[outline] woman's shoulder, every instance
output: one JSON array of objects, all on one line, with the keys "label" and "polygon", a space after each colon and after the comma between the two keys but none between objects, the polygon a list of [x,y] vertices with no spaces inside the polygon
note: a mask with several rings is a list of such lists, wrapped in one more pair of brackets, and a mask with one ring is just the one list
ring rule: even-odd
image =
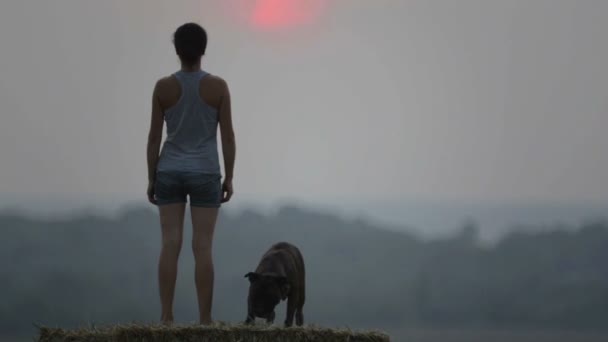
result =
[{"label": "woman's shoulder", "polygon": [[202,79],[204,80],[208,82],[208,83],[219,87],[223,87],[227,86],[227,82],[221,77],[217,75],[209,73],[207,73],[207,75]]},{"label": "woman's shoulder", "polygon": [[208,73],[206,76],[201,79],[201,88],[204,88],[217,94],[220,95],[224,94],[228,90],[228,85],[226,81],[220,76]]},{"label": "woman's shoulder", "polygon": [[169,75],[161,78],[157,80],[154,89],[154,94],[161,104],[161,107],[166,109],[173,106],[177,102],[179,98],[181,93],[181,89],[177,80],[173,75]]},{"label": "woman's shoulder", "polygon": [[173,74],[172,74],[160,78],[156,81],[155,86],[156,89],[160,91],[165,90],[169,88],[174,87],[178,82]]}]

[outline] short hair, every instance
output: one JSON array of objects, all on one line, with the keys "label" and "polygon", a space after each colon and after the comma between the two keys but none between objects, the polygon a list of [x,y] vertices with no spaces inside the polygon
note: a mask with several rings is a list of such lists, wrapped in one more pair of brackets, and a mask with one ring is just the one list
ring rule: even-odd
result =
[{"label": "short hair", "polygon": [[207,33],[201,26],[195,23],[186,23],[179,27],[175,32],[173,36],[173,41],[176,52],[182,62],[189,64],[197,63],[205,53],[207,42]]}]

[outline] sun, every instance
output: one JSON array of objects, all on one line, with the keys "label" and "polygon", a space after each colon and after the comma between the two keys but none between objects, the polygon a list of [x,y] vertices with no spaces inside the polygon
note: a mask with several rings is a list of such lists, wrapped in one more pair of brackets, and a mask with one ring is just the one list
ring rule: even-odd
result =
[{"label": "sun", "polygon": [[323,13],[329,0],[222,0],[226,7],[230,9],[230,16],[234,18],[238,18],[241,23],[244,21],[250,28],[263,31],[281,31],[303,27],[314,24]]},{"label": "sun", "polygon": [[256,28],[268,30],[277,30],[302,26],[313,23],[318,17],[323,1],[305,0],[257,0],[252,14],[250,18],[251,24]]}]

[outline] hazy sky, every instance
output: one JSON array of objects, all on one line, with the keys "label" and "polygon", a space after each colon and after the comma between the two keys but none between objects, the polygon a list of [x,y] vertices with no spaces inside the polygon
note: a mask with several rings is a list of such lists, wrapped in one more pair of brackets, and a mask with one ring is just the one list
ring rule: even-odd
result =
[{"label": "hazy sky", "polygon": [[237,143],[236,193],[263,198],[293,197],[311,201],[337,197],[373,199],[406,198],[468,199],[608,200],[608,112],[608,39],[608,1],[594,0],[436,0],[339,0],[317,1],[310,15],[291,28],[260,29],[248,21],[256,1],[44,0],[3,0],[0,4],[0,115],[0,193],[143,197],[147,183],[145,157],[151,93],[155,80],[178,69],[170,39],[177,25],[194,19],[207,29],[210,39],[204,69],[224,77],[231,87]]}]

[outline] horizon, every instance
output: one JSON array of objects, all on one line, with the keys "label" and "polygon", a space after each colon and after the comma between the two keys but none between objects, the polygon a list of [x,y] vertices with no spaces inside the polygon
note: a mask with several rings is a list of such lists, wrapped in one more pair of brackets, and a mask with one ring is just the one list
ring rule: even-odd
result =
[{"label": "horizon", "polygon": [[[468,223],[474,223],[480,230],[480,242],[487,244],[494,243],[515,230],[528,229],[535,232],[542,231],[544,227],[572,229],[589,222],[608,220],[608,204],[597,201],[486,201],[459,201],[423,199],[423,200],[410,199],[375,201],[367,201],[359,199],[337,199],[333,201],[309,201],[285,198],[272,201],[261,201],[252,196],[244,198],[235,198],[233,202],[223,210],[224,214],[237,215],[247,211],[252,211],[265,216],[273,216],[283,209],[292,207],[317,214],[329,215],[345,220],[362,220],[382,229],[410,233],[424,239],[434,239],[450,236]],[[89,215],[114,218],[130,210],[146,209],[156,213],[157,208],[144,199],[118,200],[112,197],[92,199],[79,196],[39,196],[23,196],[18,200],[13,196],[0,196],[0,214],[15,214],[37,219],[64,219]]]}]

